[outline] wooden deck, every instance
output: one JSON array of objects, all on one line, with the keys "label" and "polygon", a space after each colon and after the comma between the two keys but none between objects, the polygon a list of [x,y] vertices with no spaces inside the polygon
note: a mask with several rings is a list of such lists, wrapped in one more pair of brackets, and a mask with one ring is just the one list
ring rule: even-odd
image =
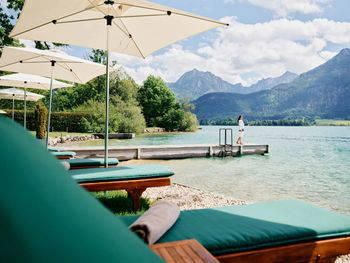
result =
[{"label": "wooden deck", "polygon": [[[217,157],[249,155],[253,154],[262,155],[269,153],[269,145],[255,145],[251,144],[242,146],[236,145],[226,148],[223,146],[206,144],[208,145],[196,144],[194,145],[169,145],[147,146],[140,146],[118,147],[111,146],[109,149],[109,157],[118,159],[121,161],[125,161],[135,159],[181,159],[190,158],[213,157]],[[104,158],[104,151],[103,147],[66,147],[60,149],[66,151],[75,151],[80,158]]]}]

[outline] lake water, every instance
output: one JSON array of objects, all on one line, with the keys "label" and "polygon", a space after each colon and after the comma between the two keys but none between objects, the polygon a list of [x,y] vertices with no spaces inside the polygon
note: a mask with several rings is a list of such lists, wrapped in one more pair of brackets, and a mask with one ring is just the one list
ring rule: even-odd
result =
[{"label": "lake water", "polygon": [[[288,199],[302,199],[350,215],[350,127],[246,127],[244,142],[270,145],[270,154],[265,156],[251,156],[219,158],[208,158],[177,160],[166,161],[166,164],[174,169],[176,173],[174,178],[176,182],[218,193],[231,196],[235,198],[254,202],[265,200]],[[126,145],[195,144],[218,143],[218,130],[222,127],[207,126],[195,133],[180,133],[140,136],[133,140],[111,140],[111,145]],[[102,145],[102,141],[97,141],[92,143]]]}]

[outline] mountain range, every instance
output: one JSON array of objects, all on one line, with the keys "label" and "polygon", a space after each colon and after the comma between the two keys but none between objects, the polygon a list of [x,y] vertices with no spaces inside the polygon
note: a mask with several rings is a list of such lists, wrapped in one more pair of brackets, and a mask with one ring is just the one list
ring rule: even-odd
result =
[{"label": "mountain range", "polygon": [[176,82],[167,84],[174,92],[179,98],[187,98],[191,100],[194,100],[208,93],[217,92],[226,92],[242,94],[247,94],[259,91],[264,90],[270,89],[277,85],[284,83],[289,83],[299,76],[294,73],[288,71],[279,77],[263,79],[252,85],[248,87],[244,87],[241,83],[236,84],[232,84],[224,80],[210,72],[205,72],[194,69],[190,71],[183,74]]},{"label": "mountain range", "polygon": [[235,117],[240,114],[242,114],[251,119],[276,119],[310,117],[350,119],[350,49],[344,49],[334,57],[325,63],[307,72],[302,74],[289,83],[280,84],[271,88],[248,94],[241,94],[229,92],[216,92],[206,94],[193,101],[196,108],[194,112],[200,120],[207,119],[223,119],[229,117]]}]

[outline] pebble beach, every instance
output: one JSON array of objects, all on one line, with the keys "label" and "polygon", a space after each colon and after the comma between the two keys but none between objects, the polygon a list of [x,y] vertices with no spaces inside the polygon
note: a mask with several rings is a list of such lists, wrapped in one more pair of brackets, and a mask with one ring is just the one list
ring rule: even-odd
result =
[{"label": "pebble beach", "polygon": [[246,201],[240,200],[235,199],[214,193],[209,192],[179,184],[172,184],[171,186],[163,187],[159,187],[149,188],[144,192],[143,196],[155,201],[160,199],[168,201],[176,204],[181,210],[185,210],[216,207],[235,205],[243,205],[248,203]]}]

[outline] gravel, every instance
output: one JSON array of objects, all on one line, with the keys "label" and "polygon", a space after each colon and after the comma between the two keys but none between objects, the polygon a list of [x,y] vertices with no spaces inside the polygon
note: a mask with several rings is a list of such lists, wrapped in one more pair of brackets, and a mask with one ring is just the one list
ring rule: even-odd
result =
[{"label": "gravel", "polygon": [[336,261],[334,262],[339,263],[350,263],[350,254],[348,255],[346,255],[338,257]]},{"label": "gravel", "polygon": [[[176,204],[183,210],[218,207],[234,205],[244,205],[249,203],[243,200],[239,200],[214,193],[209,192],[179,184],[172,184],[171,186],[163,187],[148,188],[144,193],[142,197],[147,197],[154,201],[162,199]],[[350,263],[350,254],[337,257],[336,263]]]},{"label": "gravel", "polygon": [[163,187],[149,188],[144,192],[143,196],[151,199],[152,200],[157,200],[162,199],[177,204],[181,210],[185,210],[216,207],[235,205],[242,205],[247,203],[243,200],[239,200],[227,197],[217,194],[186,186],[178,184],[172,184],[171,186]]}]

